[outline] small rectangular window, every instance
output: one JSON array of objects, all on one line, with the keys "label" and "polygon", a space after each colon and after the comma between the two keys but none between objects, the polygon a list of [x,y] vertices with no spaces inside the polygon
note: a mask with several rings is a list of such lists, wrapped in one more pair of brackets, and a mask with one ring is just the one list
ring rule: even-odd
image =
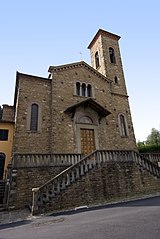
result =
[{"label": "small rectangular window", "polygon": [[0,129],[0,141],[8,141],[8,136],[9,130],[5,129]]}]

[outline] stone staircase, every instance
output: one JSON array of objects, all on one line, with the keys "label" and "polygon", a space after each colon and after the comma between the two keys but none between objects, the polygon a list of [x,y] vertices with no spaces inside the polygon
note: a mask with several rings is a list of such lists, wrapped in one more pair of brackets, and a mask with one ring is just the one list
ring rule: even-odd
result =
[{"label": "stone staircase", "polygon": [[42,207],[44,208],[46,204],[52,201],[61,193],[78,180],[80,179],[96,167],[100,167],[103,163],[110,162],[133,162],[142,170],[146,170],[155,177],[160,178],[160,169],[157,164],[154,163],[143,155],[142,156],[134,151],[122,151],[116,150],[118,151],[106,150],[98,150],[80,160],[80,161],[69,167],[65,170],[40,187],[32,189],[33,193],[32,212],[33,214],[37,214]]}]

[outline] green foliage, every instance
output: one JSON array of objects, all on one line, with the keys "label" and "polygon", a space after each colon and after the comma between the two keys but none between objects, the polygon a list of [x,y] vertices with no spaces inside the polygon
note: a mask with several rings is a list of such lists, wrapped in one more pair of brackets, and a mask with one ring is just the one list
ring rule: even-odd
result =
[{"label": "green foliage", "polygon": [[158,129],[152,128],[151,133],[144,142],[138,141],[137,146],[140,153],[151,153],[155,152],[159,153],[160,151],[160,131],[156,130]]},{"label": "green foliage", "polygon": [[154,145],[137,145],[138,147],[139,152],[142,153],[160,153],[160,146]]},{"label": "green foliage", "polygon": [[149,134],[146,141],[147,146],[148,145],[153,145],[160,146],[160,131],[156,130],[158,129],[152,128],[150,136]]}]

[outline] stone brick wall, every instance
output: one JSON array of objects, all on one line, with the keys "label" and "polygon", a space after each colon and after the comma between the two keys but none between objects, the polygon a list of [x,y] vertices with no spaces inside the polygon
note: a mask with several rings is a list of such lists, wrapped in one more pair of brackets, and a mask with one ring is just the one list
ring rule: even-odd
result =
[{"label": "stone brick wall", "polygon": [[72,185],[65,191],[60,194],[51,204],[46,205],[45,211],[60,210],[69,209],[85,205],[96,205],[114,201],[140,197],[144,195],[160,192],[160,180],[153,177],[148,173],[140,170],[133,162],[128,163],[124,163],[107,163],[100,168],[96,168],[91,172]]},{"label": "stone brick wall", "polygon": [[32,202],[32,188],[41,186],[53,177],[54,177],[66,168],[65,166],[57,167],[48,167],[42,166],[44,167],[37,167],[23,168],[13,169],[12,174],[12,178],[10,195],[9,206],[11,208],[20,209],[18,208],[23,208],[26,206],[31,206]]},{"label": "stone brick wall", "polygon": [[[73,116],[64,112],[68,107],[81,101],[86,99],[86,97],[78,96],[74,95],[74,88],[76,82],[91,84],[94,90],[94,100],[112,113],[101,121],[97,126],[97,139],[99,139],[99,149],[136,149],[136,143],[134,135],[133,127],[129,105],[128,98],[127,96],[113,95],[110,90],[110,86],[109,82],[106,82],[105,79],[99,77],[94,73],[85,68],[83,62],[81,67],[74,67],[70,68],[66,66],[64,69],[58,68],[52,72],[52,97],[53,101],[52,122],[53,125],[52,130],[52,152],[59,153],[61,152],[66,153],[71,152],[76,153],[78,149],[78,140],[77,136],[78,134],[74,119],[70,118]],[[118,122],[118,113],[123,113],[126,117],[128,125],[129,131],[129,137],[125,138],[121,138]],[[82,112],[84,113],[90,110],[86,108]]]},{"label": "stone brick wall", "polygon": [[[122,199],[126,199],[132,197],[136,197],[152,193],[160,192],[160,180],[154,177],[145,171],[141,171],[133,162],[110,162],[106,163],[103,163],[100,167],[96,167],[83,177],[79,180],[74,183],[64,191],[50,204],[46,205],[45,211],[66,209],[73,208],[78,206],[99,204]],[[13,170],[13,180],[11,188],[10,202],[10,206],[14,206],[16,209],[31,205],[32,199],[32,188],[40,186],[66,168],[64,167],[37,167],[33,168],[22,168]]]},{"label": "stone brick wall", "polygon": [[2,113],[2,120],[5,121],[14,122],[14,107],[13,106],[5,105],[4,103]]},{"label": "stone brick wall", "polygon": [[[51,121],[51,84],[50,79],[46,79],[34,76],[19,74],[18,77],[19,84],[18,85],[18,96],[16,106],[16,122],[15,127],[14,148],[14,152],[19,153],[50,153],[50,143]],[[40,126],[38,132],[31,132],[28,127],[30,120],[29,115],[29,111],[32,103],[38,104],[40,112]]]}]

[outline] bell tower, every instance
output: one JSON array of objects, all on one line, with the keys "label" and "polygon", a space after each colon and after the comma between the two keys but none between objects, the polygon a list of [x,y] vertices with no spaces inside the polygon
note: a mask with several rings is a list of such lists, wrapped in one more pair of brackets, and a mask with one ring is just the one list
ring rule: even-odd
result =
[{"label": "bell tower", "polygon": [[113,82],[112,86],[112,90],[115,94],[116,93],[124,95],[127,95],[126,87],[123,70],[120,52],[119,43],[120,36],[114,34],[100,29],[96,34],[91,42],[88,47],[89,50],[90,48],[91,59],[91,63],[92,67],[96,69],[99,72],[108,78]]},{"label": "bell tower", "polygon": [[[109,123],[110,127],[112,127],[112,132],[116,132],[114,137],[115,141],[114,144],[118,148],[123,147],[125,148],[126,146],[131,149],[136,149],[136,143],[133,126],[130,108],[126,87],[125,79],[123,69],[120,51],[119,42],[120,36],[114,34],[100,29],[96,34],[91,42],[88,47],[90,49],[91,59],[91,63],[92,67],[96,69],[100,73],[106,77],[111,80],[110,91],[110,110],[111,114],[110,116],[112,124]],[[105,83],[104,88],[105,90]]]}]

